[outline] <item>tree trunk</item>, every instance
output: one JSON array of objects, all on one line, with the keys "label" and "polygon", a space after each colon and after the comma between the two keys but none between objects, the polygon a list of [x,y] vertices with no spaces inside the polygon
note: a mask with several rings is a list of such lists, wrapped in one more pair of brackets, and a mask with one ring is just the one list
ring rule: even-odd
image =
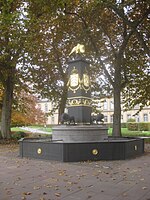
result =
[{"label": "tree trunk", "polygon": [[118,88],[114,88],[114,108],[113,123],[113,131],[112,136],[115,137],[121,137],[121,105],[120,94],[120,90]]},{"label": "tree trunk", "polygon": [[11,115],[12,105],[13,97],[13,93],[14,83],[13,78],[14,74],[10,74],[7,78],[6,82],[5,83],[5,87],[3,101],[2,109],[1,126],[1,130],[2,138],[7,139],[9,139],[11,137],[10,134]]},{"label": "tree trunk", "polygon": [[[59,109],[59,114],[58,121],[59,121],[60,116],[63,114],[66,106],[67,96],[67,90],[68,92],[67,87],[65,84],[62,95],[61,96],[60,104]],[[58,123],[59,123],[60,122],[58,122]]]},{"label": "tree trunk", "polygon": [[116,60],[115,72],[114,77],[114,83],[113,87],[114,91],[114,108],[113,123],[113,127],[112,136],[115,137],[121,137],[121,65],[120,58],[119,58],[117,59]]}]

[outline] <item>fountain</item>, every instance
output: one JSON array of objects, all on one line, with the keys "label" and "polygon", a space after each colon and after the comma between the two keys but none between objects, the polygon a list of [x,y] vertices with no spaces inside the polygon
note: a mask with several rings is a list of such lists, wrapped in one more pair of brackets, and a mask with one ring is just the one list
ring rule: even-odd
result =
[{"label": "fountain", "polygon": [[144,153],[144,139],[138,138],[134,138],[124,137],[118,138],[108,137],[108,127],[104,124],[93,124],[91,121],[92,104],[91,93],[91,87],[89,69],[89,64],[81,55],[84,51],[84,46],[79,44],[72,50],[71,54],[72,53],[76,52],[76,58],[68,62],[68,95],[67,100],[68,116],[73,119],[73,123],[65,124],[64,123],[53,127],[52,130],[52,139],[48,138],[24,138],[19,141],[20,147],[20,157],[27,157],[39,159],[54,160],[65,162],[70,162],[85,161],[89,160],[93,161],[102,160],[119,160],[131,158],[140,155]]}]

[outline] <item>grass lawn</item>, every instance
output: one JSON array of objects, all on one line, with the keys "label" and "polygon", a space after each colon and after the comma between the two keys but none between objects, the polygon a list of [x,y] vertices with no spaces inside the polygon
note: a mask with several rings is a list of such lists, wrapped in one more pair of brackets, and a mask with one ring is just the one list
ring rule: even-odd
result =
[{"label": "grass lawn", "polygon": [[[149,136],[150,138],[150,131],[130,131],[126,128],[122,128],[121,131],[122,131],[122,135],[125,136]],[[44,131],[50,133],[52,132],[52,128],[50,127],[33,126],[27,126],[30,128],[36,129],[42,131]],[[20,132],[18,131],[25,132],[29,132],[29,131],[21,129],[22,128],[17,127],[13,127],[12,129],[11,127],[11,131],[16,132]],[[110,135],[112,135],[112,128],[109,128],[108,133]]]},{"label": "grass lawn", "polygon": [[11,130],[12,132],[16,132],[23,131],[21,128],[17,127],[12,127]]},{"label": "grass lawn", "polygon": [[[130,131],[126,128],[122,128],[121,131],[123,136],[146,136],[150,137],[150,131]],[[112,135],[112,128],[109,128],[108,133],[110,135]]]},{"label": "grass lawn", "polygon": [[[36,129],[42,131],[47,132],[49,132],[47,133],[52,132],[52,129],[50,127],[46,127],[45,129],[45,127],[35,126],[27,126],[30,128]],[[20,131],[23,132],[31,132],[29,130],[25,130],[21,128],[17,127],[13,127],[12,129],[11,127],[11,131],[16,132]]]},{"label": "grass lawn", "polygon": [[[32,131],[32,129],[30,130],[25,130],[18,127],[15,127],[11,128],[12,133],[13,131],[14,138],[20,139],[22,136],[20,135],[25,133],[27,135],[24,137],[36,137],[40,135],[43,137],[48,137],[52,135],[51,132],[52,134],[52,128],[50,127],[33,126],[32,126],[27,126],[30,128],[36,129],[36,132]],[[131,137],[149,137],[149,138],[144,139],[146,140],[144,141],[149,143],[150,141],[150,131],[130,131],[126,128],[122,128],[121,130],[122,132],[122,136]],[[112,134],[112,128],[109,128],[108,133],[109,136],[113,135]],[[48,132],[46,133],[38,133],[38,129],[40,131]]]}]

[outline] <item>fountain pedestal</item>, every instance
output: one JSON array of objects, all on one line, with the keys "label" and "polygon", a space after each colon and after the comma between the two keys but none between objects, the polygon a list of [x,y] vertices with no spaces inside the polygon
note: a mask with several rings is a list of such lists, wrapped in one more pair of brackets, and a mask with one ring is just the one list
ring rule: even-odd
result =
[{"label": "fountain pedestal", "polygon": [[104,125],[91,125],[91,114],[92,106],[91,108],[92,99],[91,101],[90,83],[88,63],[81,56],[76,59],[69,62],[68,77],[69,75],[68,84],[68,97],[67,102],[68,112],[69,116],[73,116],[75,119],[76,125],[62,125],[54,126],[52,133],[52,138],[33,138],[23,139],[19,141],[20,147],[20,157],[27,157],[39,159],[55,160],[65,162],[87,161],[88,160],[94,161],[103,160],[119,160],[126,159],[140,155],[144,153],[144,139],[136,138],[111,138],[107,136],[108,128]]}]

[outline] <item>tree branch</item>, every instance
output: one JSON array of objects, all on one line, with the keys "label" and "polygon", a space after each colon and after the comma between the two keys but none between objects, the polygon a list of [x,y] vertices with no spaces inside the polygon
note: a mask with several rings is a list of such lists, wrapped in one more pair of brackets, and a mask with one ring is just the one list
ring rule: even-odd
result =
[{"label": "tree branch", "polygon": [[93,40],[92,35],[91,37],[91,33],[87,24],[84,18],[78,14],[73,12],[68,12],[66,8],[66,4],[65,7],[64,13],[69,15],[73,15],[79,18],[79,20],[80,18],[83,24],[83,29],[86,30],[87,36],[88,36],[94,50],[96,54],[97,57],[98,55],[98,59],[101,65],[103,70],[104,70],[104,72],[112,86],[114,85],[114,83],[111,77],[104,64],[100,57],[99,52],[95,43]]},{"label": "tree branch", "polygon": [[144,40],[138,31],[137,28],[143,21],[148,15],[150,12],[150,8],[148,8],[142,16],[141,19],[138,20],[133,22],[129,21],[127,17],[125,16],[123,11],[118,9],[116,9],[118,8],[112,5],[108,6],[123,20],[123,22],[131,28],[131,32],[134,32],[131,34],[135,33],[139,41],[143,47],[145,51],[146,51],[148,55],[150,55],[150,51],[146,44]]}]

